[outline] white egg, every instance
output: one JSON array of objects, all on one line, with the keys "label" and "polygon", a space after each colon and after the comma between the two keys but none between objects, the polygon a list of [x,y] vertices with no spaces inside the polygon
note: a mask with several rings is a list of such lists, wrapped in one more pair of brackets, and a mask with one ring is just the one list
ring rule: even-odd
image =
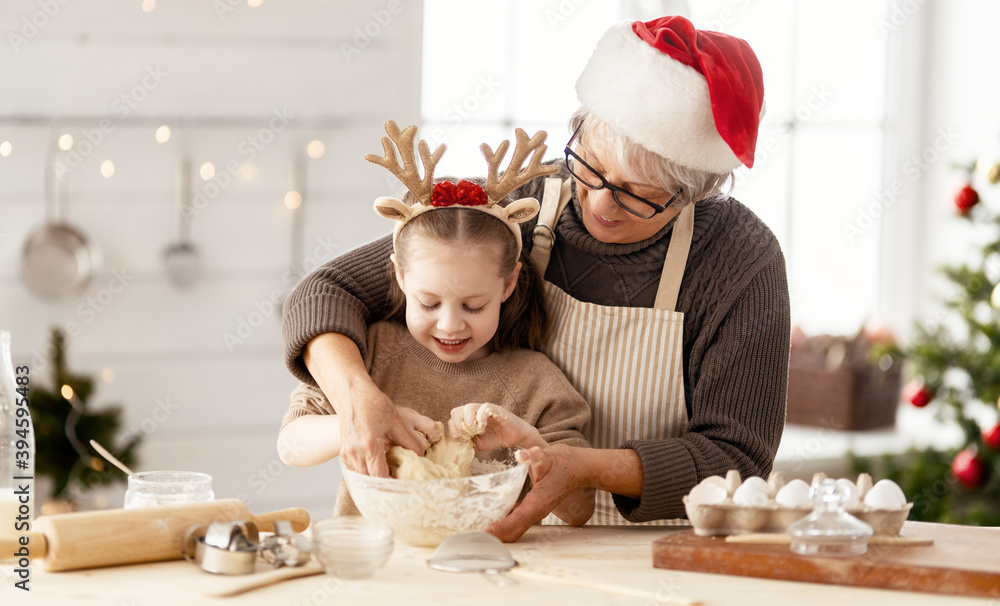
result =
[{"label": "white egg", "polygon": [[810,496],[810,486],[804,481],[800,479],[793,479],[782,487],[775,496],[775,502],[781,507],[797,509],[809,508],[812,504]]},{"label": "white egg", "polygon": [[768,486],[766,481],[757,476],[753,476],[746,479],[735,491],[733,497],[733,501],[736,505],[752,507],[763,507],[768,501]]},{"label": "white egg", "polygon": [[703,479],[699,484],[713,484],[725,490],[726,488],[726,480],[722,476],[714,475],[713,476],[709,476]]},{"label": "white egg", "polygon": [[877,482],[868,492],[864,498],[864,504],[873,509],[884,510],[900,510],[906,505],[907,501],[905,495],[900,487],[892,480],[884,479]]},{"label": "white egg", "polygon": [[724,488],[713,483],[707,483],[703,481],[692,489],[688,495],[688,502],[693,505],[719,504],[725,501],[728,495]]},{"label": "white egg", "polygon": [[857,508],[860,504],[860,499],[859,490],[856,484],[851,480],[844,478],[836,479],[836,484],[845,488],[849,491],[850,495],[845,504],[845,508],[850,509]]}]

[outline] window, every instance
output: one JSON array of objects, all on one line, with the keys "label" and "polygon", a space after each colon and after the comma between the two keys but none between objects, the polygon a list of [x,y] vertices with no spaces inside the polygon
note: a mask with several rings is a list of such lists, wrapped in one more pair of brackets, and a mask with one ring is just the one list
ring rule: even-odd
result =
[{"label": "window", "polygon": [[696,2],[585,2],[581,0],[487,3],[452,0],[425,0],[423,53],[422,136],[432,144],[446,142],[450,150],[440,165],[439,174],[480,175],[486,171],[477,146],[485,140],[493,146],[512,135],[514,126],[549,131],[549,157],[557,156],[569,134],[565,123],[578,104],[573,86],[599,36],[611,25],[622,20],[647,19],[674,11],[684,14],[700,28],[723,31],[748,40],[763,66],[767,111],[760,130],[755,168],[736,171],[733,194],[769,224],[781,242],[788,264],[793,320],[808,332],[852,333],[879,311],[880,251],[883,245],[878,196],[884,180],[885,110],[888,35],[879,25],[888,13],[888,1],[849,0],[837,4],[783,0],[700,0]]}]

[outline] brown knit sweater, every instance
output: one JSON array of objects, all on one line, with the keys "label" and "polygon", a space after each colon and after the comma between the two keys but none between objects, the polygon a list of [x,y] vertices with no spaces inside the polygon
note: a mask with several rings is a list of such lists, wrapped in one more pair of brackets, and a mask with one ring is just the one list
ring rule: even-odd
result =
[{"label": "brown knit sweater", "polygon": [[[769,474],[784,426],[790,330],[789,296],[783,255],[775,236],[752,211],[733,199],[697,202],[692,243],[676,309],[684,314],[683,365],[688,421],[687,434],[676,439],[628,441],[620,446],[637,451],[643,468],[643,489],[639,500],[615,496],[616,506],[626,519],[636,522],[685,516],[681,498],[701,479],[737,468],[743,477]],[[364,352],[366,323],[383,319],[388,311],[389,276],[385,268],[392,246],[388,236],[349,252],[317,269],[300,283],[285,304],[283,329],[288,367],[301,380],[314,384],[302,360],[300,351],[311,338],[326,332],[339,332],[352,338]],[[672,229],[672,223],[651,238],[633,244],[607,244],[596,240],[584,229],[575,192],[573,204],[568,205],[556,229],[557,238],[545,279],[579,300],[610,306],[652,307]],[[518,194],[542,199],[543,177],[525,186]],[[562,178],[570,177],[559,160]],[[531,237],[524,236],[525,247],[530,249]],[[524,225],[528,235],[534,221]]]}]

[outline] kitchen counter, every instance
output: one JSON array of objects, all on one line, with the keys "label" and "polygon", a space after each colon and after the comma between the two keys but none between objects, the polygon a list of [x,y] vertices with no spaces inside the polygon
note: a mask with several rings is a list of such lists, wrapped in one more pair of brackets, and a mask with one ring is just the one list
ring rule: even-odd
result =
[{"label": "kitchen counter", "polygon": [[652,541],[679,530],[651,527],[599,527],[577,528],[536,526],[509,549],[520,564],[510,585],[499,586],[494,576],[448,573],[427,568],[426,561],[433,549],[408,546],[398,542],[386,566],[369,579],[344,581],[321,574],[288,580],[233,597],[210,597],[249,581],[277,574],[260,561],[256,574],[243,577],[223,577],[205,573],[186,561],[176,561],[47,574],[40,563],[33,563],[30,594],[14,588],[10,565],[0,569],[0,605],[36,605],[99,604],[113,606],[137,606],[211,604],[318,606],[327,604],[406,605],[470,604],[477,606],[500,604],[595,604],[644,606],[675,603],[738,604],[742,606],[785,604],[881,606],[888,601],[914,606],[949,604],[993,604],[989,599],[957,597],[656,569],[652,567]]}]

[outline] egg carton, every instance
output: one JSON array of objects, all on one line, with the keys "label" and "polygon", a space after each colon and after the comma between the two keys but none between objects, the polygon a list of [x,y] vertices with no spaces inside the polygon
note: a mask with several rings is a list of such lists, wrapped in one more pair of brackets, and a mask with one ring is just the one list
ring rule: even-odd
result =
[{"label": "egg carton", "polygon": [[[752,533],[785,533],[789,525],[806,516],[814,510],[813,504],[803,507],[786,507],[778,505],[774,500],[777,493],[787,483],[781,472],[772,472],[767,479],[766,501],[752,506],[738,505],[733,502],[733,496],[742,483],[739,472],[731,469],[724,480],[727,495],[724,501],[716,503],[692,503],[687,495],[683,499],[688,519],[698,536],[721,536]],[[870,525],[875,535],[888,536],[898,536],[913,506],[913,502],[907,502],[902,508],[894,509],[872,507],[863,501],[873,486],[871,475],[862,472],[855,485],[858,491],[859,502],[857,506],[845,508],[847,512]],[[827,478],[826,474],[820,472],[814,475],[812,482],[813,487]]]}]

